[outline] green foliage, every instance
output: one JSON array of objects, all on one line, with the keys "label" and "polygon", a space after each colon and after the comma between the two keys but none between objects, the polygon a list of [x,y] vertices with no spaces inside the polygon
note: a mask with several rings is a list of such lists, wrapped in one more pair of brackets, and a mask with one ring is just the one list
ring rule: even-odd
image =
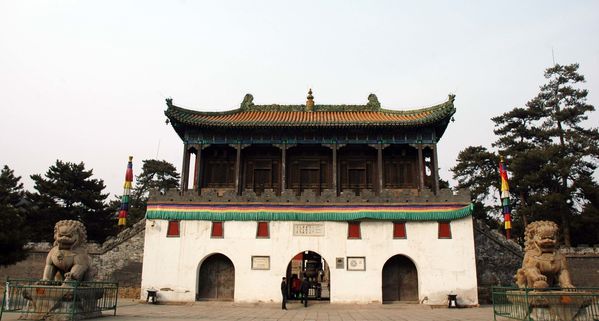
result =
[{"label": "green foliage", "polygon": [[53,237],[53,227],[57,221],[67,219],[82,221],[86,227],[89,240],[103,242],[106,237],[115,233],[115,222],[112,213],[104,202],[108,195],[102,193],[105,187],[102,179],[92,179],[93,170],[86,170],[83,162],[78,164],[57,160],[55,164],[51,166],[44,176],[37,174],[31,176],[35,184],[36,193],[30,193],[29,197],[36,206],[27,219],[32,227],[34,241],[51,241]]},{"label": "green foliage", "polygon": [[143,161],[142,172],[137,178],[135,189],[135,193],[138,198],[147,200],[148,193],[152,188],[162,193],[170,189],[175,189],[179,187],[180,176],[177,172],[175,166],[164,160],[158,160],[150,159]]},{"label": "green foliage", "polygon": [[23,246],[27,243],[25,220],[25,206],[21,204],[24,196],[22,183],[20,183],[20,177],[14,176],[14,172],[5,164],[0,173],[0,266],[10,265],[19,261],[25,258],[27,253]]},{"label": "green foliage", "polygon": [[[577,88],[584,80],[584,76],[578,74],[578,64],[564,65],[555,65],[545,71],[546,84],[540,87],[540,93],[527,103],[524,108],[518,107],[492,119],[495,124],[494,132],[498,137],[493,146],[499,149],[498,153],[506,157],[510,174],[510,184],[513,224],[516,231],[520,222],[524,225],[528,221],[546,219],[558,222],[561,226],[565,244],[570,246],[573,240],[569,224],[584,229],[592,226],[599,228],[597,204],[593,199],[597,192],[597,184],[593,179],[599,157],[599,131],[595,128],[584,128],[581,123],[588,118],[587,113],[594,111],[594,107],[586,103],[588,90]],[[470,188],[475,200],[480,201],[487,199],[491,190],[495,190],[499,184],[499,176],[490,164],[496,169],[498,163],[497,156],[480,147],[467,147],[458,158],[458,164],[453,168],[454,176],[462,186]],[[574,241],[590,240],[589,235],[593,235],[594,244],[599,241],[596,233],[588,233],[583,237],[576,233]]]},{"label": "green foliage", "polygon": [[574,216],[571,222],[572,232],[572,244],[599,244],[599,188],[590,176],[578,181],[579,186],[582,186],[581,191],[587,201],[582,207],[581,214]]},{"label": "green foliage", "polygon": [[493,197],[500,188],[500,183],[496,180],[499,177],[498,166],[499,157],[494,153],[489,151],[484,147],[480,146],[470,146],[460,152],[457,159],[457,165],[452,168],[453,176],[458,182],[458,188],[468,188],[475,201],[483,201],[489,197]]},{"label": "green foliage", "polygon": [[499,197],[500,183],[497,179],[499,177],[498,166],[499,157],[494,153],[481,146],[470,146],[460,152],[458,156],[457,163],[451,170],[453,173],[453,178],[459,182],[457,188],[467,188],[470,192],[474,206],[473,216],[478,219],[485,221],[490,226],[496,226],[500,211]]}]

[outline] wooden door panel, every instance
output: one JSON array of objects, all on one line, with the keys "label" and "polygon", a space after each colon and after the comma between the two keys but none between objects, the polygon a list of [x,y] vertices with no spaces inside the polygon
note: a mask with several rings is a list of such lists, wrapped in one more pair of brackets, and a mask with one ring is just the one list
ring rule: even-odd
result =
[{"label": "wooden door panel", "polygon": [[197,298],[200,300],[233,300],[234,296],[234,267],[231,261],[225,256],[221,254],[214,254],[206,259],[201,265],[198,277],[198,291]]},{"label": "wooden door panel", "polygon": [[389,259],[384,265],[382,275],[382,288],[383,300],[384,302],[397,301],[418,301],[418,279],[416,267],[411,260],[404,256],[398,255]]}]

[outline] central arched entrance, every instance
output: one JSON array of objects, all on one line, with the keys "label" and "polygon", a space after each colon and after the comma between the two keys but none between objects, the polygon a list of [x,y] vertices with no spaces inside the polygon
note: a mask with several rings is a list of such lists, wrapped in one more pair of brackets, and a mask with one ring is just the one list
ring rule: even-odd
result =
[{"label": "central arched entrance", "polygon": [[196,300],[211,300],[228,301],[234,299],[235,270],[233,264],[229,258],[222,254],[213,254],[208,257],[201,263],[198,274],[198,288]]},{"label": "central arched entrance", "polygon": [[396,255],[392,257],[384,264],[382,272],[382,285],[383,303],[402,302],[418,302],[418,276],[416,267],[412,261],[408,257],[401,255]]},{"label": "central arched entrance", "polygon": [[308,294],[308,299],[325,300],[329,300],[331,286],[329,265],[320,254],[312,251],[305,251],[297,254],[292,258],[287,267],[286,275],[288,282],[288,289],[287,293],[289,299],[299,299],[299,289],[301,281],[304,276],[310,281],[311,287]]}]

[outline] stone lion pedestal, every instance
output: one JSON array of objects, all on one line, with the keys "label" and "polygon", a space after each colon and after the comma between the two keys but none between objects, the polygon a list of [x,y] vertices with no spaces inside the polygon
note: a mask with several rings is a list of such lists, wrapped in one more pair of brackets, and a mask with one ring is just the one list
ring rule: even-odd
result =
[{"label": "stone lion pedestal", "polygon": [[96,287],[87,287],[84,285],[74,285],[66,283],[62,285],[35,285],[23,291],[23,297],[30,301],[30,306],[25,313],[21,315],[20,319],[25,320],[47,320],[58,321],[77,320],[98,317],[102,315],[98,305],[98,300],[102,298],[104,294],[104,289]]},{"label": "stone lion pedestal", "polygon": [[533,320],[569,321],[580,320],[593,320],[593,311],[590,310],[593,304],[599,304],[596,297],[596,293],[581,291],[550,290],[546,291],[527,291],[515,290],[506,292],[506,296],[509,302],[515,306],[527,310],[526,313],[529,318]]},{"label": "stone lion pedestal", "polygon": [[64,220],[56,223],[54,230],[54,246],[48,254],[42,280],[21,280],[7,281],[7,287],[13,288],[22,298],[18,301],[15,296],[9,298],[12,302],[13,312],[21,311],[21,319],[38,320],[76,320],[102,316],[101,311],[111,309],[116,312],[116,305],[118,285],[114,283],[92,281],[97,272],[91,265],[92,261],[85,247],[87,239],[86,230],[82,222],[71,220]]},{"label": "stone lion pedestal", "polygon": [[599,296],[597,292],[590,289],[576,289],[572,284],[566,259],[558,250],[558,225],[550,221],[537,221],[529,224],[525,231],[525,253],[522,266],[517,272],[514,278],[519,289],[511,289],[501,293],[494,293],[494,297],[500,301],[503,294],[507,304],[499,303],[503,307],[495,309],[495,315],[499,311],[502,316],[522,320],[553,321],[598,320],[599,316],[597,309]]}]

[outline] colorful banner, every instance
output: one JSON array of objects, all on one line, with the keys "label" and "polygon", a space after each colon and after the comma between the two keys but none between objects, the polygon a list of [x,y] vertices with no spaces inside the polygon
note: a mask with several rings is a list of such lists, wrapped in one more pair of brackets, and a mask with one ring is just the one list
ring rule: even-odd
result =
[{"label": "colorful banner", "polygon": [[504,225],[506,232],[506,236],[509,240],[510,237],[511,221],[511,215],[510,200],[508,179],[507,168],[506,170],[505,162],[503,156],[500,156],[499,169],[501,180],[501,195],[502,213],[504,217]]},{"label": "colorful banner", "polygon": [[132,165],[132,161],[133,157],[129,155],[129,159],[128,163],[125,177],[124,190],[121,200],[121,206],[118,215],[118,226],[125,226],[126,224],[130,201],[130,197],[132,186],[133,174]]}]

